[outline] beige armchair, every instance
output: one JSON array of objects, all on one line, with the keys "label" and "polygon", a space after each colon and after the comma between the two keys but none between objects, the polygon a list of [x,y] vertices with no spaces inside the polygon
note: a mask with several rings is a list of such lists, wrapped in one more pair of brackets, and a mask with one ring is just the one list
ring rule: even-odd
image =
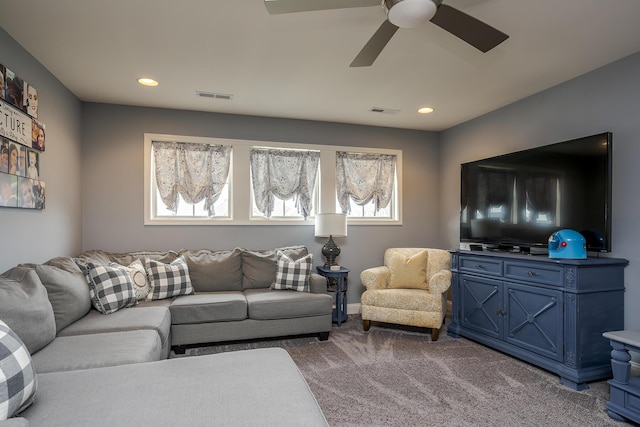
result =
[{"label": "beige armchair", "polygon": [[447,308],[446,294],[451,284],[451,255],[447,250],[420,248],[389,248],[384,253],[384,266],[367,269],[361,273],[361,281],[366,289],[361,298],[361,311],[364,330],[368,332],[372,321],[431,328],[431,336],[433,341],[438,339],[440,329],[444,322]]}]

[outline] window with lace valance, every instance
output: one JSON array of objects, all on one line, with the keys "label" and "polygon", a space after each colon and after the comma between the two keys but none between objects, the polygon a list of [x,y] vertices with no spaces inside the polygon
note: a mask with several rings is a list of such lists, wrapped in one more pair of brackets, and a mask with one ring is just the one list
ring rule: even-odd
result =
[{"label": "window with lace valance", "polygon": [[306,219],[313,212],[313,195],[316,185],[320,155],[319,151],[263,148],[253,148],[250,153],[250,158],[252,185],[255,206],[259,212],[269,219],[272,215],[276,199],[294,201],[298,214]]},{"label": "window with lace valance", "polygon": [[391,202],[396,181],[396,155],[369,153],[354,153],[339,151],[336,154],[336,185],[338,202],[343,213],[351,214],[352,208],[352,202],[359,206],[363,206],[369,204],[373,205],[374,214],[387,207]]},{"label": "window with lace valance", "polygon": [[195,204],[204,201],[204,209],[211,218],[216,214],[214,206],[226,185],[229,173],[231,156],[231,146],[192,143],[170,142],[163,142],[153,141],[152,146],[154,158],[156,186],[161,200],[167,209],[176,215],[181,197],[186,203]]}]

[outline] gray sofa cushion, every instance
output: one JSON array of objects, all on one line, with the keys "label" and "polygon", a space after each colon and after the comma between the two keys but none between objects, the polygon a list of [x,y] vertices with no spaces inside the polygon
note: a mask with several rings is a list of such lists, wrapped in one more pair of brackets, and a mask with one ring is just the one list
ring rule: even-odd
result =
[{"label": "gray sofa cushion", "polygon": [[174,251],[141,251],[122,253],[113,253],[101,250],[89,250],[82,253],[74,259],[82,271],[86,273],[86,263],[91,262],[97,265],[108,265],[112,262],[122,265],[127,266],[135,260],[140,260],[143,264],[146,258],[166,263],[170,263],[179,257],[178,253]]},{"label": "gray sofa cushion", "polygon": [[200,293],[193,295],[183,296],[174,300],[170,306],[171,314],[171,321],[173,325],[184,324],[192,324],[212,322],[242,320],[247,319],[247,302],[245,296],[240,292],[212,292],[210,293]]},{"label": "gray sofa cushion", "polygon": [[20,417],[16,417],[5,420],[0,421],[0,426],[3,427],[30,427],[30,424],[28,420],[24,418]]},{"label": "gray sofa cushion", "polygon": [[171,317],[168,307],[158,306],[137,306],[120,310],[107,316],[103,315],[96,310],[92,310],[85,316],[61,331],[58,336],[67,336],[113,332],[128,330],[140,330],[140,329],[156,331],[160,337],[163,347],[167,347],[170,336]]},{"label": "gray sofa cushion", "polygon": [[61,258],[51,260],[45,264],[36,266],[36,271],[41,281],[47,290],[48,298],[51,303],[54,313],[57,332],[79,319],[88,313],[91,308],[91,303],[89,295],[89,289],[86,278],[71,258]]},{"label": "gray sofa cushion", "polygon": [[197,292],[242,291],[242,259],[241,250],[237,248],[233,250],[218,250],[220,251],[206,249],[192,250],[184,250],[180,252],[187,262],[193,288]]},{"label": "gray sofa cushion", "polygon": [[171,303],[175,298],[169,298],[167,299],[160,300],[156,300],[148,301],[150,300],[139,301],[138,305],[135,307],[169,307]]},{"label": "gray sofa cushion", "polygon": [[[33,363],[38,375],[48,372],[54,372],[67,371],[154,361],[162,359],[162,348],[160,338],[156,331],[148,330],[133,330],[116,332],[58,337],[54,341],[32,356]],[[94,391],[104,384],[92,380],[91,385]],[[76,398],[82,393],[75,392]],[[41,399],[37,394],[36,399]]]},{"label": "gray sofa cushion", "polygon": [[289,247],[278,248],[271,250],[253,250],[243,249],[242,254],[242,272],[243,276],[242,281],[242,285],[243,289],[269,288],[275,282],[277,266],[276,267],[277,253],[279,250],[292,259],[296,260],[309,254],[305,246],[291,246]]},{"label": "gray sofa cushion", "polygon": [[306,427],[327,426],[324,416],[307,384],[290,356],[283,349],[271,348],[165,360],[143,364],[127,365],[70,372],[39,374],[39,388],[36,403],[20,415],[30,421],[32,427],[58,427],[81,426],[103,427],[176,426],[253,426]]},{"label": "gray sofa cushion", "polygon": [[310,286],[310,292],[315,293],[327,293],[327,279],[323,276],[316,273],[311,273],[309,284]]},{"label": "gray sofa cushion", "polygon": [[257,320],[264,320],[292,318],[324,315],[332,312],[332,298],[326,294],[317,294],[287,290],[253,289],[244,292],[247,299],[249,318]]},{"label": "gray sofa cushion", "polygon": [[46,290],[36,273],[35,269],[26,267],[15,267],[0,275],[0,312],[3,320],[20,338],[32,354],[45,346],[55,338],[56,332],[56,324],[53,309],[48,299]]},{"label": "gray sofa cushion", "polygon": [[147,258],[166,263],[169,263],[177,259],[179,255],[176,251],[136,251],[121,253],[117,253],[98,250],[84,251],[80,256],[82,258],[86,257],[91,261],[95,256],[95,261],[105,264],[111,262],[115,262],[122,265],[129,265],[135,260],[139,260],[143,262]]}]

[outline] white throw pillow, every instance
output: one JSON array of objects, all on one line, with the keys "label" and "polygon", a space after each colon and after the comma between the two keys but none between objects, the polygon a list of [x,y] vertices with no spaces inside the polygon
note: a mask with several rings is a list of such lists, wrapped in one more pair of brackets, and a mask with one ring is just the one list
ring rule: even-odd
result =
[{"label": "white throw pillow", "polygon": [[127,266],[123,266],[116,263],[110,263],[111,266],[124,268],[128,273],[131,279],[133,290],[138,301],[145,300],[149,294],[150,286],[147,278],[147,274],[144,266],[140,260],[136,260]]}]

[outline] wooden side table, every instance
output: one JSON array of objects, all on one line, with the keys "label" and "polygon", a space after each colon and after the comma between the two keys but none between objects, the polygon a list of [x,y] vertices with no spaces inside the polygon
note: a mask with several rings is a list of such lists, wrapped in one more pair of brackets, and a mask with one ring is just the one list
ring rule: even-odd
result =
[{"label": "wooden side table", "polygon": [[610,388],[610,400],[605,404],[610,417],[618,421],[626,421],[630,420],[640,424],[640,376],[631,376],[631,366],[630,362],[631,358],[629,351],[636,352],[640,352],[640,330],[624,330],[620,331],[606,332],[602,335],[609,340],[612,348],[611,357],[611,363],[613,374],[613,379],[608,381]]},{"label": "wooden side table", "polygon": [[[333,312],[332,320],[339,326],[345,321],[347,320],[347,277],[350,270],[341,266],[339,270],[333,270],[318,265],[317,269],[317,273],[327,278],[329,283],[331,279],[335,279],[336,285],[336,307]],[[328,289],[330,291],[334,290]]]}]

